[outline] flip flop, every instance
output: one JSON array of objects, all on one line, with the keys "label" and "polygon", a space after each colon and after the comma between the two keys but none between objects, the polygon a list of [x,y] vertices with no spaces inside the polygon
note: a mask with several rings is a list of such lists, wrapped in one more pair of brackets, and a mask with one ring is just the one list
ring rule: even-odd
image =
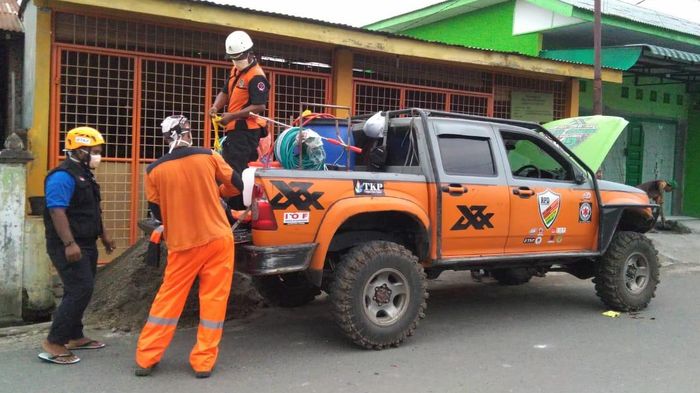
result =
[{"label": "flip flop", "polygon": [[[64,365],[74,364],[80,362],[80,358],[69,352],[67,353],[56,355],[47,352],[43,352],[37,355],[39,358],[47,362]],[[75,358],[72,360],[68,360],[68,358],[73,357]]]},{"label": "flip flop", "polygon": [[106,344],[103,343],[95,340],[91,340],[81,345],[73,347],[66,346],[66,349],[71,350],[79,350],[96,349],[100,349],[106,347]]}]

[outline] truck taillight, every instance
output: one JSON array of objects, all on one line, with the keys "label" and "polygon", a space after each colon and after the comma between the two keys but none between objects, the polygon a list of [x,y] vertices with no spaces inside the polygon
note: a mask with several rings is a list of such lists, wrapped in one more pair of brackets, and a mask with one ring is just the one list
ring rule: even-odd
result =
[{"label": "truck taillight", "polygon": [[263,187],[257,184],[254,186],[253,197],[253,213],[252,228],[256,230],[276,230],[277,226],[272,207],[266,196]]}]

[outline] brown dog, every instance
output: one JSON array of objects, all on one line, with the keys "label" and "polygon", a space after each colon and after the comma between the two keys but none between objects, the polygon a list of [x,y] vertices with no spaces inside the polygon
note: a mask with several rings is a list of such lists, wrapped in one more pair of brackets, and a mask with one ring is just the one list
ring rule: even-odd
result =
[{"label": "brown dog", "polygon": [[643,190],[648,195],[649,199],[660,206],[660,215],[661,219],[662,227],[665,228],[665,219],[663,211],[664,196],[664,192],[671,192],[675,187],[675,182],[671,180],[672,181],[658,180],[652,180],[654,181],[649,181],[636,186],[636,188]]}]

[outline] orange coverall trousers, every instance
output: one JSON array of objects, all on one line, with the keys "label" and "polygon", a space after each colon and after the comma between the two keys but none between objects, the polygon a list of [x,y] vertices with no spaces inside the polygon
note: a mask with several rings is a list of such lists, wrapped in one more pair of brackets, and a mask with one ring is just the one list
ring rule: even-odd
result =
[{"label": "orange coverall trousers", "polygon": [[136,363],[143,368],[152,367],[160,361],[174,334],[178,321],[195,278],[199,276],[200,321],[197,334],[197,341],[190,354],[190,364],[195,372],[212,370],[217,358],[232,280],[234,265],[234,242],[232,236],[215,240],[205,245],[182,251],[169,253],[163,282],[154,300],[146,323],[139,337],[136,354]]}]

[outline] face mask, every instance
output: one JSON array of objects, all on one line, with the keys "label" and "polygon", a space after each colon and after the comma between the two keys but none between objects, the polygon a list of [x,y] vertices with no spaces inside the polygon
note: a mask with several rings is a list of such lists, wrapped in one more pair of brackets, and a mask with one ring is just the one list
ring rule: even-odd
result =
[{"label": "face mask", "polygon": [[243,59],[239,60],[233,60],[234,65],[239,71],[243,70],[247,67],[248,67],[250,63],[248,60],[249,59]]},{"label": "face mask", "polygon": [[101,161],[101,154],[90,154],[89,167],[92,169],[96,169],[99,165]]},{"label": "face mask", "polygon": [[172,153],[173,150],[178,147],[189,147],[193,144],[191,141],[183,141],[179,135],[176,139],[169,143],[169,153]]}]

